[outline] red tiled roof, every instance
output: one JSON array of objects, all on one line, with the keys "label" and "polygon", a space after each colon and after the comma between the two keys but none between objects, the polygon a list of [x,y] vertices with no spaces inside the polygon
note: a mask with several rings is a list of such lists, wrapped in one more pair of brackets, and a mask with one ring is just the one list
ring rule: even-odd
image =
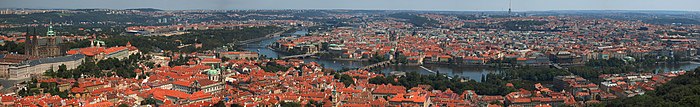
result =
[{"label": "red tiled roof", "polygon": [[406,88],[402,86],[394,86],[390,84],[388,85],[377,85],[376,89],[373,90],[372,93],[381,94],[393,94],[406,93]]},{"label": "red tiled roof", "polygon": [[2,102],[13,102],[17,99],[13,96],[2,96],[1,98]]},{"label": "red tiled roof", "polygon": [[420,95],[420,93],[416,92],[410,92],[412,93],[404,94],[399,94],[389,99],[390,102],[409,102],[422,103],[426,101],[428,97],[429,96],[424,95]]},{"label": "red tiled roof", "polygon": [[18,63],[22,62],[23,61],[30,60],[39,59],[40,57],[25,55],[15,54],[4,54],[6,55],[2,58],[0,58],[0,62]]},{"label": "red tiled roof", "polygon": [[201,62],[204,63],[219,63],[223,60],[216,58],[204,58],[204,60],[203,58]]},{"label": "red tiled roof", "polygon": [[128,50],[128,48],[124,47],[110,47],[112,48],[108,48],[105,50],[104,51],[105,54],[110,54],[115,52],[124,51]]},{"label": "red tiled roof", "polygon": [[107,101],[103,101],[105,102],[101,102],[92,104],[87,104],[82,107],[109,107],[114,106],[114,103]]},{"label": "red tiled roof", "polygon": [[182,86],[186,86],[188,87],[194,82],[184,80],[179,80],[172,83],[173,84]]},{"label": "red tiled roof", "polygon": [[85,88],[75,87],[73,88],[72,88],[69,90],[73,93],[84,93],[86,89]]},{"label": "red tiled roof", "polygon": [[368,104],[345,104],[341,105],[341,107],[370,107],[370,105]]}]

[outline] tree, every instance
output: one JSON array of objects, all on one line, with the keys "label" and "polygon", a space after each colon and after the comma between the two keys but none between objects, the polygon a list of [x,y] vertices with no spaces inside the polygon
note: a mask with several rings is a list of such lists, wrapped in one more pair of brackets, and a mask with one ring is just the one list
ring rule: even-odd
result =
[{"label": "tree", "polygon": [[267,62],[269,63],[265,65],[267,66],[260,66],[261,68],[262,69],[267,72],[274,72],[285,71],[289,69],[291,67],[287,67],[279,65],[273,62]]},{"label": "tree", "polygon": [[99,65],[98,67],[102,70],[110,70],[114,69],[118,67],[122,67],[123,66],[122,63],[120,63],[119,59],[113,58],[107,58],[109,59],[101,60],[99,61],[97,65]]},{"label": "tree", "polygon": [[218,101],[217,103],[212,106],[213,107],[226,107],[225,102],[223,101]]},{"label": "tree", "polygon": [[405,19],[406,21],[404,22],[410,23],[416,26],[432,26],[441,23],[435,20],[431,20],[425,17],[423,17],[417,14],[405,13],[394,13],[396,14],[391,14],[387,16],[401,19]]},{"label": "tree", "polygon": [[144,99],[141,103],[141,105],[157,105],[158,100],[151,98],[148,98]]},{"label": "tree", "polygon": [[345,86],[350,86],[348,85],[354,84],[354,82],[353,77],[350,76],[346,74],[337,74],[336,73],[335,78],[341,80],[339,81],[345,84]]},{"label": "tree", "polygon": [[231,104],[230,107],[244,107],[238,104],[234,103],[235,104]]},{"label": "tree", "polygon": [[56,70],[58,77],[64,78],[68,78],[68,75],[66,75],[67,73],[67,66],[64,64],[60,64],[62,65],[59,65],[57,72]]},{"label": "tree", "polygon": [[[407,87],[415,87],[419,85],[430,85],[433,89],[440,90],[445,90],[449,88],[457,93],[461,93],[467,90],[474,90],[477,94],[490,95],[505,95],[516,90],[516,88],[522,88],[531,89],[534,83],[552,81],[555,76],[569,75],[569,73],[565,71],[556,69],[548,68],[522,67],[509,69],[497,74],[494,73],[483,76],[481,83],[475,80],[463,81],[458,76],[451,79],[446,76],[438,74],[432,75],[422,75],[415,72],[407,72],[405,76],[397,77],[392,75],[384,77],[383,76],[379,76],[369,79],[369,83],[374,84],[392,84]],[[506,87],[506,83],[513,83],[514,87]],[[336,75],[342,82],[343,80],[341,75]]]},{"label": "tree", "polygon": [[660,86],[656,87],[656,90],[647,92],[643,95],[638,95],[633,97],[627,98],[623,98],[614,100],[607,103],[606,102],[607,106],[626,107],[650,106],[667,107],[692,107],[696,106],[700,104],[700,68],[693,71],[689,71],[684,75],[679,76],[673,79],[667,83]]},{"label": "tree", "polygon": [[282,107],[301,107],[301,104],[296,102],[281,102],[278,104]]},{"label": "tree", "polygon": [[369,58],[369,62],[374,63],[376,63],[388,60],[388,58],[385,58],[384,55],[383,55],[376,53],[372,55],[373,56]]},{"label": "tree", "polygon": [[156,68],[155,63],[153,62],[146,62],[145,65],[150,68]]},{"label": "tree", "polygon": [[58,93],[59,97],[64,98],[69,98],[68,94],[69,96],[69,94],[68,90],[63,90],[65,91],[60,91],[62,92]]},{"label": "tree", "polygon": [[322,42],[321,45],[321,50],[324,50],[325,51],[326,49],[327,51],[330,45],[330,43],[326,42]]},{"label": "tree", "polygon": [[32,94],[27,90],[24,88],[23,88],[19,90],[18,93],[19,96],[30,96],[34,94]]},{"label": "tree", "polygon": [[221,59],[224,63],[225,62],[229,60],[231,59],[227,57],[221,57]]},{"label": "tree", "polygon": [[309,103],[308,103],[304,106],[309,107],[322,107],[324,103],[320,101],[318,101],[310,100]]},{"label": "tree", "polygon": [[5,41],[5,44],[0,46],[0,50],[6,51],[11,53],[24,54],[24,43],[20,43],[18,44],[12,41]]},{"label": "tree", "polygon": [[372,78],[368,81],[373,84],[391,84],[398,85],[406,87],[415,87],[419,85],[429,85],[438,90],[445,90],[449,88],[457,93],[461,93],[466,90],[474,90],[477,94],[494,95],[504,95],[516,90],[512,88],[505,87],[506,82],[503,81],[501,76],[490,76],[496,74],[490,74],[486,76],[487,82],[479,82],[472,80],[464,82],[457,78],[449,79],[448,77],[441,75],[422,75],[415,72],[407,72],[405,76],[398,77],[392,76],[382,77],[384,76],[379,76]]},{"label": "tree", "polygon": [[53,67],[54,66],[50,67],[50,69],[45,71],[44,74],[44,76],[53,77],[57,74],[55,73]]}]

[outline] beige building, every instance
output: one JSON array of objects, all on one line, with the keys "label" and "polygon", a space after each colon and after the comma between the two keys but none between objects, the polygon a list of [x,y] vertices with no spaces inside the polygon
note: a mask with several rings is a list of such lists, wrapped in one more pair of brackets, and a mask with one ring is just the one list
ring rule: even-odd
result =
[{"label": "beige building", "polygon": [[42,75],[46,71],[50,69],[58,69],[59,66],[63,64],[66,65],[67,69],[73,69],[80,65],[83,61],[85,57],[84,55],[73,55],[54,57],[37,58],[35,57],[23,55],[10,54],[0,55],[0,78],[11,80],[20,80],[27,79],[34,75]]}]

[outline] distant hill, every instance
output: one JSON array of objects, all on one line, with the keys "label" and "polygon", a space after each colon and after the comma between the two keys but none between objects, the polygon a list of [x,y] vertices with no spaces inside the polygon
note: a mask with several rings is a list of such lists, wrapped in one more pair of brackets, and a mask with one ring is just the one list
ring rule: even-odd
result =
[{"label": "distant hill", "polygon": [[162,11],[163,11],[163,10],[152,8],[137,8],[135,9],[125,9],[128,10],[137,10],[147,12]]},{"label": "distant hill", "polygon": [[641,21],[646,23],[657,24],[683,24],[700,25],[700,12],[694,11],[681,11],[659,10],[558,10],[554,11],[538,11],[528,12],[529,15],[540,16],[579,16],[597,18],[608,18],[618,20]]},{"label": "distant hill", "polygon": [[419,27],[435,25],[439,24],[439,22],[434,20],[431,20],[427,18],[420,16],[416,14],[404,13],[396,13],[394,14],[390,14],[387,16],[400,19],[404,19],[405,21],[403,22],[407,22]]}]

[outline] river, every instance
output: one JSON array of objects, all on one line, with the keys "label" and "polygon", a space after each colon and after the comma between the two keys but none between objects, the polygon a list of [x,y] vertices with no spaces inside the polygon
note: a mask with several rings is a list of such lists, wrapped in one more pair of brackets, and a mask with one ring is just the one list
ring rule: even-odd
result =
[{"label": "river", "polygon": [[[501,70],[496,68],[480,67],[457,67],[442,65],[423,65],[425,69],[421,67],[419,66],[392,66],[394,65],[382,68],[381,72],[387,74],[394,71],[413,72],[417,72],[421,74],[434,74],[426,69],[429,69],[436,72],[450,76],[458,75],[456,76],[464,77],[476,80],[480,80],[482,76],[491,73],[495,73]],[[358,68],[372,64],[365,61],[355,61],[335,60],[325,59],[309,58],[305,58],[304,61],[307,62],[316,62],[322,65],[327,68],[331,68],[337,70],[345,68]],[[278,56],[286,56],[286,54],[277,52],[265,47],[245,47],[244,49],[249,51],[258,52],[259,54],[267,56],[267,58],[278,58]],[[269,45],[280,39],[282,37],[273,38],[251,43],[252,44]]]},{"label": "river", "polygon": [[[496,73],[501,71],[503,69],[488,67],[476,67],[472,66],[468,67],[458,67],[443,65],[433,65],[429,64],[427,65],[423,65],[423,67],[417,66],[389,66],[382,68],[381,72],[387,74],[393,71],[413,72],[417,72],[421,74],[433,74],[433,72],[437,72],[451,76],[456,76],[470,78],[468,79],[480,80],[482,76],[491,73]],[[360,61],[345,61],[326,59],[309,58],[305,58],[304,61],[307,62],[317,62],[325,67],[335,69],[337,70],[345,68],[357,68],[362,67],[366,65],[370,65],[372,63]],[[670,71],[683,70],[692,70],[699,67],[700,63],[683,63],[679,65],[660,65],[654,68],[660,71],[664,71],[666,72]],[[265,47],[246,47],[245,50],[256,52],[269,58],[278,58],[278,56],[286,56],[285,54],[277,52]],[[268,39],[262,41],[250,43],[253,44],[259,44],[265,46],[269,45],[280,39],[282,37],[278,37],[274,38]],[[295,32],[296,34],[300,32]]]}]

